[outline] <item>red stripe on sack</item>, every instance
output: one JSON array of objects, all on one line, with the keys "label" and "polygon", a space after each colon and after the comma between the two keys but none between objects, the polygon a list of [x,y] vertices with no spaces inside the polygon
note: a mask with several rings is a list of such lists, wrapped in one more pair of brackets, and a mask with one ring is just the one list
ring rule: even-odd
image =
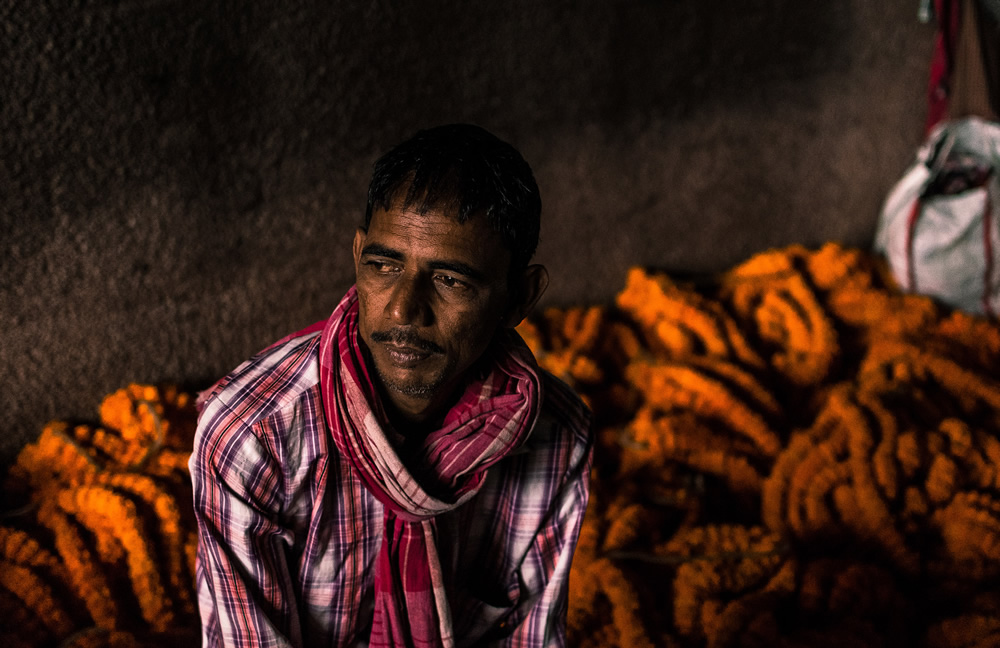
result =
[{"label": "red stripe on sack", "polygon": [[912,209],[907,222],[906,247],[906,275],[908,283],[907,290],[911,291],[915,291],[916,287],[915,270],[913,260],[913,237],[916,224],[920,211],[920,200],[918,197],[914,202]]},{"label": "red stripe on sack", "polygon": [[991,283],[993,271],[993,255],[991,235],[992,221],[992,206],[989,193],[987,190],[985,200],[983,222],[983,231],[985,262],[985,266],[983,284],[983,294],[982,298],[984,313],[989,316],[993,316],[994,314],[991,308],[990,300],[992,291]]}]

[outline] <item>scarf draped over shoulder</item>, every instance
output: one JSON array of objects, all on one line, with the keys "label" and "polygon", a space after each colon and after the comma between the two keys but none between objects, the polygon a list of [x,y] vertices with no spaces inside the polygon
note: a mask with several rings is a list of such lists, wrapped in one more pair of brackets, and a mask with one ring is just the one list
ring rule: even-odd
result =
[{"label": "scarf draped over shoulder", "polygon": [[503,330],[490,351],[492,366],[485,376],[472,379],[439,428],[429,433],[415,456],[420,463],[419,478],[404,464],[384,427],[384,419],[372,376],[364,358],[358,335],[358,303],[355,287],[351,289],[322,328],[320,347],[320,384],[324,413],[335,445],[358,474],[363,484],[384,505],[383,539],[375,561],[375,608],[370,647],[453,647],[454,641],[450,607],[438,554],[435,517],[459,507],[477,494],[489,468],[525,442],[538,417],[541,398],[541,379],[533,355],[516,333]]}]

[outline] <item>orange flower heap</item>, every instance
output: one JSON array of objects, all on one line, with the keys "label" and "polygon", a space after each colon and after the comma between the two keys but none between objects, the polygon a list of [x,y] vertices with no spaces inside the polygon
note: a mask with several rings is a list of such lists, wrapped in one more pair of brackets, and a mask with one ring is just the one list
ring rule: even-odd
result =
[{"label": "orange flower heap", "polygon": [[[58,591],[58,583],[65,579],[65,570],[53,555],[40,546],[36,541],[23,531],[0,527],[0,547],[2,554],[0,565],[0,589],[8,594],[8,606],[22,616],[24,624],[21,629],[31,629],[40,636],[56,638],[64,636],[72,630],[74,621],[73,616],[67,608],[65,599]],[[20,615],[5,616],[5,623],[10,623]]]},{"label": "orange flower heap", "polygon": [[768,588],[768,583],[781,572],[785,551],[776,535],[768,533],[758,527],[750,528],[731,525],[710,525],[691,528],[682,532],[657,550],[657,556],[679,562],[673,585],[673,622],[680,634],[691,639],[703,638],[711,645],[726,645],[722,637],[729,634],[738,623],[737,604],[726,600],[750,589]]},{"label": "orange flower heap", "polygon": [[756,334],[762,346],[772,349],[770,365],[797,387],[817,385],[827,377],[839,353],[838,338],[832,322],[821,306],[806,274],[800,268],[805,249],[794,246],[788,249],[760,254],[722,275],[720,294],[742,321],[754,323]]},{"label": "orange flower heap", "polygon": [[692,414],[745,441],[753,444],[759,456],[772,457],[780,451],[782,440],[767,419],[779,416],[779,409],[773,397],[748,374],[733,366],[718,362],[638,362],[631,365],[627,372],[628,379],[643,395],[647,405],[667,413],[679,411]]},{"label": "orange flower heap", "polygon": [[649,609],[645,599],[668,596],[668,589],[652,587],[641,579],[630,560],[634,556],[651,555],[656,544],[675,528],[684,528],[694,511],[689,494],[681,481],[663,476],[657,485],[640,490],[635,482],[595,483],[581,532],[570,576],[572,585],[569,592],[568,637],[570,645],[600,648],[608,646],[664,646],[672,642],[661,615]]},{"label": "orange flower heap", "polygon": [[639,268],[629,270],[626,286],[617,299],[618,306],[632,317],[645,333],[654,353],[663,354],[671,358],[681,358],[704,355],[726,359],[752,366],[761,366],[760,358],[751,347],[737,324],[718,302],[703,297],[694,291],[675,283],[664,274],[650,274]]},{"label": "orange flower heap", "polygon": [[[619,310],[601,307],[563,309],[548,308],[539,318],[523,321],[517,329],[535,355],[540,366],[572,386],[593,411],[599,436],[612,440],[618,437],[617,427],[630,418],[639,396],[623,378],[625,367],[641,353],[642,345],[633,326]],[[617,449],[597,457],[597,463],[614,463],[617,459]]]},{"label": "orange flower heap", "polygon": [[170,645],[180,638],[185,643],[197,635],[197,619],[193,601],[193,516],[189,510],[190,488],[185,466],[194,430],[195,415],[189,396],[175,389],[133,385],[107,397],[100,408],[104,427],[55,423],[47,425],[36,442],[25,447],[10,471],[5,489],[28,502],[21,515],[9,518],[11,524],[0,527],[7,567],[0,581],[0,614],[25,614],[40,621],[45,631],[16,645],[42,645],[62,641],[69,645],[121,646]]},{"label": "orange flower heap", "polygon": [[[792,534],[808,542],[841,541],[848,537],[879,546],[899,567],[914,573],[919,569],[919,555],[906,539],[905,530],[896,525],[904,519],[893,515],[892,500],[901,493],[890,457],[898,435],[892,418],[879,417],[877,411],[866,410],[846,387],[832,391],[825,408],[811,429],[793,436],[787,448],[778,459],[764,487],[762,508],[764,521],[775,531]],[[874,469],[883,461],[890,461],[888,469]],[[871,424],[880,419],[886,427]]]},{"label": "orange flower heap", "polygon": [[[798,246],[761,254],[695,291],[662,275],[633,270],[617,304],[645,336],[647,345],[626,368],[625,379],[638,396],[629,421],[617,435],[600,437],[598,454],[621,454],[608,484],[650,487],[658,483],[657,474],[674,474],[680,468],[713,478],[727,492],[701,491],[689,515],[674,531],[678,540],[694,532],[707,517],[719,528],[742,528],[755,520],[745,495],[759,495],[761,531],[788,550],[777,563],[733,591],[720,589],[725,582],[740,582],[701,549],[682,559],[641,540],[666,528],[652,528],[647,505],[590,510],[605,538],[577,576],[596,613],[632,619],[654,643],[669,644],[679,636],[692,645],[884,645],[899,640],[908,645],[925,641],[920,621],[930,624],[932,643],[955,633],[964,617],[985,631],[995,632],[993,609],[961,615],[968,593],[989,589],[1000,572],[1000,414],[1000,385],[994,370],[1000,363],[1000,326],[962,313],[949,313],[925,297],[897,293],[882,263],[863,252],[829,244],[814,252]],[[675,564],[675,619],[652,624],[662,573],[630,571],[631,559],[650,565]],[[617,588],[620,610],[601,598],[600,582],[617,583],[624,574],[629,588]],[[606,645],[622,645],[622,631],[593,630]],[[944,621],[915,607],[925,599]],[[621,440],[622,449],[607,446],[609,440]]]},{"label": "orange flower heap", "polygon": [[942,309],[926,296],[900,293],[885,263],[880,259],[857,249],[846,249],[834,243],[829,243],[811,254],[803,248],[795,247],[793,253],[798,267],[802,268],[817,291],[817,296],[821,304],[843,333],[849,335],[847,354],[862,352],[867,345],[884,338],[906,338],[926,335],[942,315]]},{"label": "orange flower heap", "polygon": [[572,383],[592,384],[601,382],[604,377],[600,368],[591,356],[603,324],[604,310],[595,306],[588,308],[574,308],[563,311],[555,309],[547,309],[544,314],[545,346],[542,346],[538,329],[525,322],[520,329],[525,335],[541,366],[562,379]]},{"label": "orange flower heap", "polygon": [[1000,573],[1000,511],[994,501],[1000,500],[1000,442],[988,431],[1000,424],[1000,383],[957,366],[954,362],[901,342],[885,341],[873,345],[854,384],[843,384],[832,392],[812,427],[793,436],[764,486],[763,519],[771,528],[809,541],[820,538],[846,540],[880,547],[899,569],[914,575],[927,566],[977,581]]}]

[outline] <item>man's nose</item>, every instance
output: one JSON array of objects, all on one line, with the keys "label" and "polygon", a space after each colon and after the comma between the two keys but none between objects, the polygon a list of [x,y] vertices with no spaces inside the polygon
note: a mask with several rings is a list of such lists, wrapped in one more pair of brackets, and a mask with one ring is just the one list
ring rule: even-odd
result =
[{"label": "man's nose", "polygon": [[387,308],[390,319],[397,324],[423,326],[430,325],[431,311],[426,287],[419,276],[408,276],[404,273],[394,284]]}]

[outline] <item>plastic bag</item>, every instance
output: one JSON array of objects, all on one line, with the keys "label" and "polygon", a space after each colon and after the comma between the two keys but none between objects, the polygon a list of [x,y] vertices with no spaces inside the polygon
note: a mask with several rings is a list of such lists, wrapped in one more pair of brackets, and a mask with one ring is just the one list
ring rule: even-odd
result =
[{"label": "plastic bag", "polygon": [[874,243],[875,250],[885,255],[893,275],[904,290],[929,295],[950,306],[975,313],[996,316],[1000,309],[1000,194],[1000,124],[974,117],[938,124],[918,151],[916,159],[890,192],[881,213]]}]

